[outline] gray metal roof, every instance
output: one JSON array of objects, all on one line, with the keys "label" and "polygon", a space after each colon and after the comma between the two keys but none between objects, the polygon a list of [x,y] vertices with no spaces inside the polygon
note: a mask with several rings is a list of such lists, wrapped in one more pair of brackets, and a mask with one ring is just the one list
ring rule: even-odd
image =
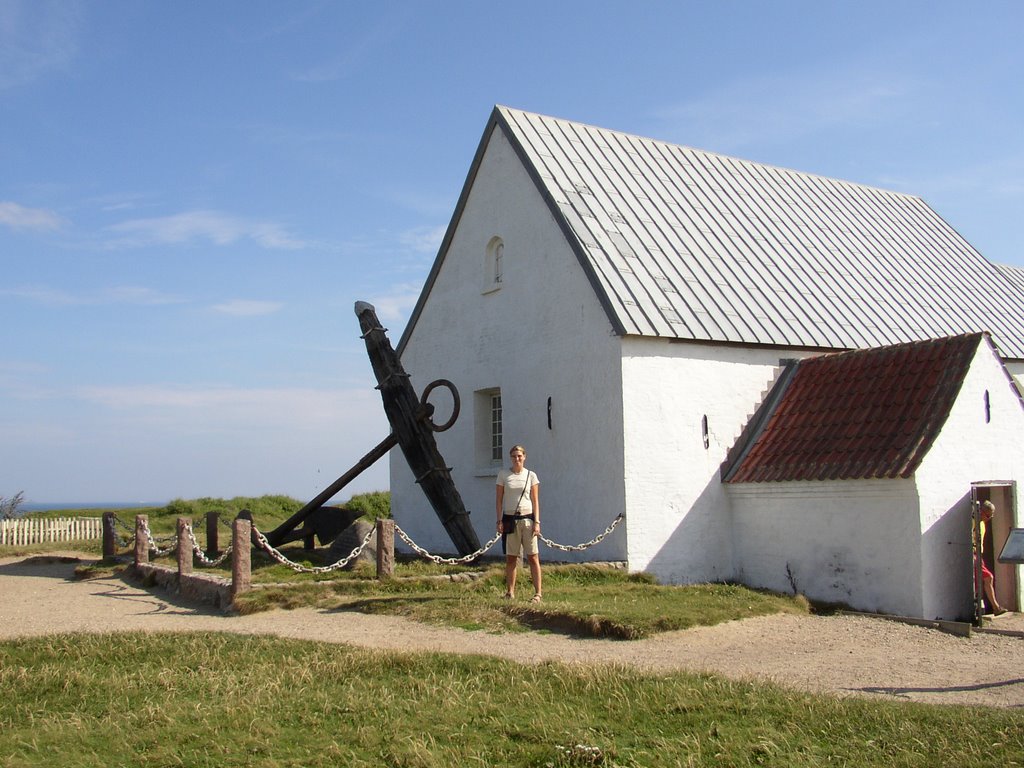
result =
[{"label": "gray metal roof", "polygon": [[998,269],[1013,283],[1017,286],[1020,291],[1024,292],[1024,268],[1007,265],[997,265]]},{"label": "gray metal roof", "polygon": [[918,197],[779,168],[499,106],[494,115],[576,237],[577,250],[622,333],[685,339],[822,348],[863,348],[989,330],[1004,356],[1024,359],[1024,288],[987,260]]},{"label": "gray metal roof", "polygon": [[865,348],[988,330],[1004,358],[1024,359],[1024,284],[988,261],[918,197],[761,164],[500,106],[494,109],[434,267],[401,342],[400,350],[414,325],[459,220],[466,197],[493,130],[504,130],[559,222],[618,333],[700,341],[833,349]]}]

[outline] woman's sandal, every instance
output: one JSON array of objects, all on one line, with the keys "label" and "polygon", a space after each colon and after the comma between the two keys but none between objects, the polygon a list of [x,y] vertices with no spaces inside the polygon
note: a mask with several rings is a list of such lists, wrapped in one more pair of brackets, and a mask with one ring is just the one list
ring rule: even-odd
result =
[{"label": "woman's sandal", "polygon": [[506,592],[503,596],[502,600],[512,600],[514,599],[514,595],[510,592]]},{"label": "woman's sandal", "polygon": [[540,603],[542,600],[542,596],[540,593],[536,593],[531,599],[530,602],[533,603]]}]

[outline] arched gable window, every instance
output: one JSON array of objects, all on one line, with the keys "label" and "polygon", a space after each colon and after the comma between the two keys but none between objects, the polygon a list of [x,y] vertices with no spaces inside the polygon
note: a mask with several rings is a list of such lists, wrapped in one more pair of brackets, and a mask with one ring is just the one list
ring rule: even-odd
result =
[{"label": "arched gable window", "polygon": [[488,243],[486,250],[484,292],[488,293],[500,289],[503,277],[504,242],[500,237],[494,236]]}]

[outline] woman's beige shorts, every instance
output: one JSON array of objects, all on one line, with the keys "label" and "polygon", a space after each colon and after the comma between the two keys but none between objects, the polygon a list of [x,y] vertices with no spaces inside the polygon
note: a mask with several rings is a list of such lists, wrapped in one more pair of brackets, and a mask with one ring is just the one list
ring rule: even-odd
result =
[{"label": "woman's beige shorts", "polygon": [[530,556],[539,554],[538,537],[534,536],[533,521],[528,518],[515,520],[515,532],[506,536],[506,556],[518,557],[522,554]]}]

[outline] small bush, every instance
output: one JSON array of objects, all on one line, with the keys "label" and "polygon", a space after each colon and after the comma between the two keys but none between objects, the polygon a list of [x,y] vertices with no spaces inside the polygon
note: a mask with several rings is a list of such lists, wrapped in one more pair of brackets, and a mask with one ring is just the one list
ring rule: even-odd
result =
[{"label": "small bush", "polygon": [[17,518],[21,515],[19,508],[23,502],[24,492],[20,491],[12,497],[8,499],[0,495],[0,518],[5,520]]},{"label": "small bush", "polygon": [[391,518],[391,506],[390,491],[376,491],[355,495],[345,504],[346,508],[362,512],[364,516],[372,521],[381,518]]}]

